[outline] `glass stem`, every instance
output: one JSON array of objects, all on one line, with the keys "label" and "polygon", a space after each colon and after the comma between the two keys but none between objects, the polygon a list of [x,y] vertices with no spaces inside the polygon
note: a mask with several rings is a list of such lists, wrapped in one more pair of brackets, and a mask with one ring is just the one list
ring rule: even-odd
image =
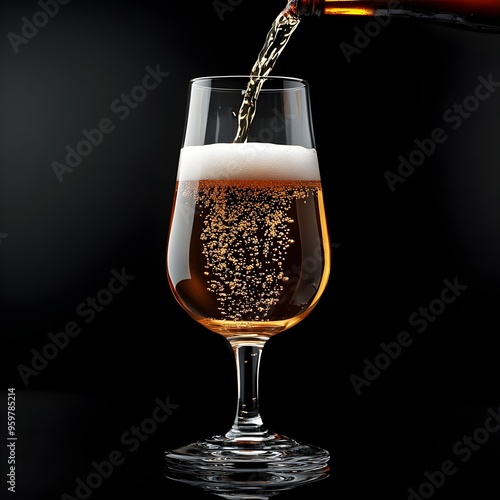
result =
[{"label": "glass stem", "polygon": [[269,439],[273,439],[274,435],[270,434],[264,425],[260,415],[259,404],[259,371],[262,352],[265,342],[246,344],[230,341],[234,352],[237,371],[238,393],[237,413],[232,428],[224,437],[236,442],[241,441],[250,441],[259,442]]}]

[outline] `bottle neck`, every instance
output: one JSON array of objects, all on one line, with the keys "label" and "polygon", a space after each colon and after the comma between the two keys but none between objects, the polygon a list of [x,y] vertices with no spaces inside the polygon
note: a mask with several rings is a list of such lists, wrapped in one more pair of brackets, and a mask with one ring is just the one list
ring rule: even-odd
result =
[{"label": "bottle neck", "polygon": [[430,21],[452,27],[495,33],[500,33],[500,0],[451,0],[447,1],[427,0],[289,0],[287,9],[293,14],[299,17],[315,15],[349,15],[412,18],[424,21]]}]

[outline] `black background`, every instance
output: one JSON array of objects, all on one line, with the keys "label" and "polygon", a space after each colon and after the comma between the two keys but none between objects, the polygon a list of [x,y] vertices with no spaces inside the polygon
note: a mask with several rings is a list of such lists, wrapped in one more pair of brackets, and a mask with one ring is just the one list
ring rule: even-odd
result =
[{"label": "black background", "polygon": [[[13,0],[0,2],[0,284],[2,349],[2,495],[23,500],[46,500],[75,494],[77,483],[116,450],[126,459],[91,495],[91,499],[213,497],[209,494],[161,477],[163,450],[226,430],[231,425],[236,404],[234,360],[223,339],[195,324],[172,299],[165,273],[165,245],[179,150],[182,139],[189,79],[197,76],[248,73],[283,2],[278,0],[227,2],[228,10],[218,12],[212,1],[70,1],[16,53],[7,34],[21,34],[25,15],[30,21],[41,8],[35,1]],[[488,440],[464,462],[454,451],[455,444],[484,426],[489,409],[498,410],[498,358],[500,262],[500,94],[498,88],[455,130],[443,118],[447,110],[473,96],[480,77],[500,82],[500,36],[394,19],[378,33],[372,18],[304,18],[272,73],[303,78],[310,82],[313,118],[334,252],[329,288],[315,310],[301,324],[267,342],[262,361],[261,411],[268,428],[331,451],[330,478],[280,494],[280,498],[406,498],[448,459],[456,465],[456,472],[437,491],[421,490],[426,497],[455,498],[459,493],[480,499],[499,498],[500,433],[490,432]],[[59,182],[51,163],[64,162],[66,145],[74,146],[105,117],[117,126],[81,164]],[[447,140],[392,192],[383,174],[397,171],[399,154],[406,157],[439,126],[447,132]],[[393,342],[402,330],[414,339],[391,364],[357,394],[351,380],[382,352],[381,343]],[[110,109],[111,103],[143,81],[147,65],[171,74],[121,121]],[[440,296],[446,279],[468,288],[420,333],[408,321],[411,314]],[[77,311],[77,306],[107,287],[113,269],[135,277],[89,324]],[[35,375],[20,376],[21,365],[31,368],[33,356],[72,320],[82,331]],[[6,397],[8,387],[16,388],[16,495],[7,492]],[[167,398],[179,408],[134,450],[121,437],[153,414],[157,400]],[[348,61],[340,48],[362,30],[373,29],[369,42]]]}]

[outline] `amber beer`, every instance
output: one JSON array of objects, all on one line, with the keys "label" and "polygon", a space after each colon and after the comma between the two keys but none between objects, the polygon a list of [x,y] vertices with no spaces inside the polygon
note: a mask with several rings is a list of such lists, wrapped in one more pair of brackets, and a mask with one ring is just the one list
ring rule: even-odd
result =
[{"label": "amber beer", "polygon": [[447,24],[455,27],[494,32],[500,32],[500,2],[496,0],[362,0],[292,0],[288,5],[286,10],[298,16],[321,15],[348,15],[405,17],[431,21]]},{"label": "amber beer", "polygon": [[296,324],[311,311],[324,291],[330,270],[330,255],[322,190],[315,150],[301,147],[254,143],[184,147],[181,152],[172,219],[169,235],[170,242],[167,257],[167,266],[170,285],[177,300],[192,317],[207,328],[229,338],[237,331],[239,335],[269,337]]}]

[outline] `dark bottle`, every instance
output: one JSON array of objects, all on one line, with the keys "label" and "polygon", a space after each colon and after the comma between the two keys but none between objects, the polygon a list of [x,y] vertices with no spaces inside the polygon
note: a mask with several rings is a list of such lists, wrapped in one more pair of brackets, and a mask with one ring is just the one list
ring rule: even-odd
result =
[{"label": "dark bottle", "polygon": [[500,0],[291,0],[287,9],[299,17],[313,15],[346,15],[369,16],[386,16],[418,19],[440,23],[455,27],[480,31],[500,33]]}]

